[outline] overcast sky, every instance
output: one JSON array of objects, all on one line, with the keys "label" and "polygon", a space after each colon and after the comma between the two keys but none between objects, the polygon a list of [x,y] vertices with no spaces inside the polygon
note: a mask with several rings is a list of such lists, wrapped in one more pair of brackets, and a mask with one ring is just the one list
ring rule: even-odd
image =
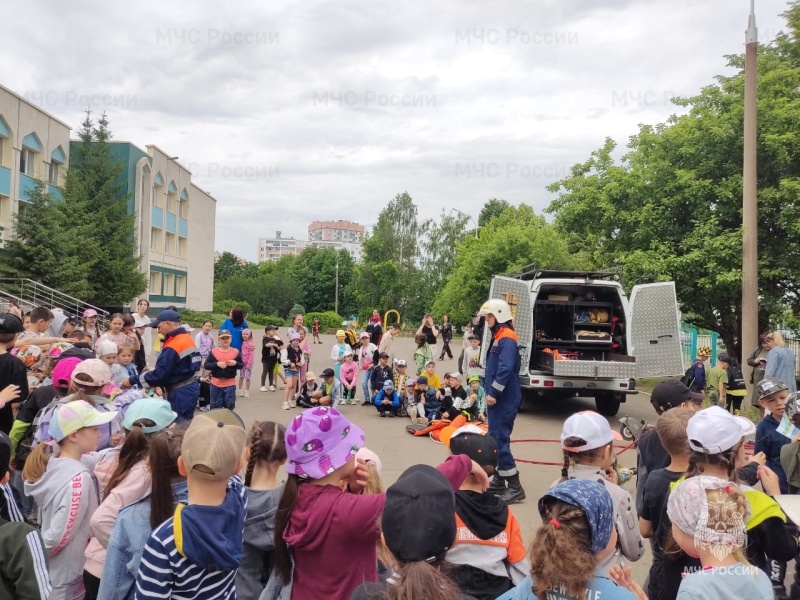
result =
[{"label": "overcast sky", "polygon": [[[115,139],[159,146],[193,171],[193,181],[218,199],[216,247],[255,260],[257,239],[280,232],[303,239],[313,219],[350,219],[371,227],[382,207],[398,193],[409,191],[425,218],[456,207],[476,218],[484,202],[492,196],[544,209],[553,197],[544,189],[611,137],[624,145],[639,123],[660,123],[676,110],[669,97],[694,94],[726,71],[724,55],[743,52],[748,0],[533,0],[529,1],[421,0],[354,2],[219,1],[110,3],[97,0],[75,0],[59,5],[37,2],[14,3],[14,27],[5,28],[0,45],[0,82],[77,129],[88,99],[94,112],[108,112]],[[784,0],[757,0],[760,41],[770,41],[783,26]]]}]

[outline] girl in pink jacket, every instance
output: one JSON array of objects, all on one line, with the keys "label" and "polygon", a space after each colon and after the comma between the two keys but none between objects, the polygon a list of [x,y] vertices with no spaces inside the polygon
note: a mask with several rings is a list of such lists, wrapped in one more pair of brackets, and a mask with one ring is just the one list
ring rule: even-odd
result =
[{"label": "girl in pink jacket", "polygon": [[242,330],[242,341],[241,355],[244,366],[241,370],[238,385],[238,395],[241,397],[249,397],[249,392],[255,353],[255,344],[252,338],[252,333],[250,329],[246,328]]},{"label": "girl in pink jacket", "polygon": [[349,349],[345,351],[345,361],[341,364],[339,376],[343,387],[343,394],[342,403],[347,404],[357,404],[355,398],[356,388],[359,370],[359,366],[354,359],[354,352]]}]

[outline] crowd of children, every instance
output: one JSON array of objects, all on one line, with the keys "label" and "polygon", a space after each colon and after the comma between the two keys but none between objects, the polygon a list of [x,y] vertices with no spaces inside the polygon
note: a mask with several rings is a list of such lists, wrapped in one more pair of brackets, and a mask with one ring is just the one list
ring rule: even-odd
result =
[{"label": "crowd of children", "polygon": [[[249,327],[239,322],[235,347],[232,330],[221,329],[215,340],[209,321],[194,338],[204,366],[199,375],[209,386],[210,408],[184,423],[167,401],[140,390],[136,355],[142,348],[141,320],[113,314],[109,331],[84,338],[81,329],[68,332],[70,342],[45,336],[53,313],[44,309],[32,312],[28,331],[15,315],[0,314],[0,598],[51,599],[239,598],[244,600],[367,599],[627,600],[632,599],[800,598],[800,570],[788,595],[784,587],[786,565],[798,555],[798,532],[781,508],[781,496],[800,490],[800,395],[774,376],[759,380],[754,393],[765,415],[758,425],[736,414],[739,404],[702,408],[703,394],[675,380],[657,385],[651,397],[660,419],[638,444],[639,479],[636,500],[618,484],[614,443],[619,438],[605,418],[589,410],[566,418],[560,438],[565,463],[560,477],[537,502],[542,522],[527,550],[514,512],[487,485],[497,469],[498,447],[480,424],[486,420],[486,395],[481,383],[479,338],[467,336],[461,371],[438,375],[426,341],[417,345],[412,375],[392,347],[365,337],[354,349],[342,334],[319,378],[309,370],[310,338],[296,318],[285,343],[275,327],[267,327],[262,337],[262,392],[275,391],[278,377],[285,376],[283,408],[303,408],[284,425],[258,420],[248,429],[234,410],[237,397],[249,395],[256,345]],[[449,437],[450,457],[439,466],[413,465],[384,491],[381,458],[366,448],[366,434],[339,409],[356,402],[358,389],[381,417],[409,416],[414,424],[463,416],[470,422]],[[631,575],[630,563],[641,559],[649,538],[654,560],[641,586]],[[718,391],[727,392],[724,370],[706,377]],[[754,456],[745,456],[745,438],[755,435]],[[10,404],[23,400],[15,419]]]}]

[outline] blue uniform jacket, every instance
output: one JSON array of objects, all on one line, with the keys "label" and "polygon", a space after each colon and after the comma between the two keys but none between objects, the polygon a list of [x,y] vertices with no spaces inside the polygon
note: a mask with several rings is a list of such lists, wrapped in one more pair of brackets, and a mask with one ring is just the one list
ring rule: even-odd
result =
[{"label": "blue uniform jacket", "polygon": [[764,452],[767,458],[766,465],[778,475],[780,483],[781,492],[784,494],[788,493],[788,486],[787,479],[780,460],[781,447],[792,442],[789,438],[777,432],[777,428],[780,423],[771,415],[765,415],[764,419],[757,425],[756,430],[754,453]]},{"label": "blue uniform jacket", "polygon": [[[382,402],[386,396],[385,390],[381,389],[376,396],[374,402],[375,406],[379,407],[382,406]],[[400,405],[400,400],[399,396],[396,391],[393,390],[391,394],[391,406],[394,408],[398,408]]]},{"label": "blue uniform jacket", "polygon": [[502,399],[507,398],[518,402],[522,394],[519,383],[519,372],[521,360],[519,355],[516,333],[511,329],[502,325],[494,332],[493,341],[486,356],[485,385],[486,394],[495,398],[499,403]]},{"label": "blue uniform jacket", "polygon": [[178,328],[166,335],[162,345],[154,370],[145,374],[144,379],[150,387],[164,387],[183,382],[193,377],[200,368],[202,358],[190,334],[182,328]]},{"label": "blue uniform jacket", "polygon": [[692,371],[691,376],[693,378],[693,382],[691,386],[694,389],[704,390],[706,387],[706,374],[704,364],[701,360],[695,360],[691,367]]}]

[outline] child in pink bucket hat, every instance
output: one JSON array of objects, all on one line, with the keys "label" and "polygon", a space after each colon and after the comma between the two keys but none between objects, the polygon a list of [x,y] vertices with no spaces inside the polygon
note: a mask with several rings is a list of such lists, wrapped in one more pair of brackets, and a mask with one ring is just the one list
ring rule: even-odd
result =
[{"label": "child in pink bucket hat", "polygon": [[[363,494],[368,472],[363,460],[356,460],[356,455],[366,442],[364,432],[335,408],[322,406],[305,410],[288,424],[285,435],[288,476],[276,515],[276,556],[275,577],[270,579],[270,585],[291,585],[291,598],[349,598],[363,581],[377,581],[377,543],[381,537],[378,524],[386,499],[385,494]],[[464,455],[450,457],[438,468],[454,488],[458,488],[471,471],[488,486],[488,480],[483,469]]]}]

